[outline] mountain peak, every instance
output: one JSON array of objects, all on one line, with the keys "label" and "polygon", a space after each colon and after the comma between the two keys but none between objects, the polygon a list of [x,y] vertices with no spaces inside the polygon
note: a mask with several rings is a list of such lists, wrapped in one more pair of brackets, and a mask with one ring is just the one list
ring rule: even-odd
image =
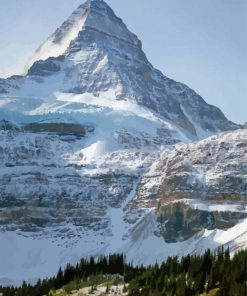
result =
[{"label": "mountain peak", "polygon": [[106,7],[110,8],[110,6],[103,0],[88,0],[87,2],[90,6],[90,7],[98,9],[102,9],[100,8]]},{"label": "mountain peak", "polygon": [[87,0],[85,3],[81,4],[61,26],[39,47],[31,59],[27,62],[27,71],[37,60],[45,60],[51,57],[57,57],[64,54],[68,50],[71,43],[73,41],[77,38],[80,32],[84,30],[95,30],[104,34],[113,36],[141,48],[141,42],[136,35],[130,32],[127,27],[120,18],[116,16],[114,12],[108,4],[103,0]]},{"label": "mountain peak", "polygon": [[74,13],[78,10],[81,11],[85,10],[86,9],[92,9],[98,11],[105,12],[109,11],[113,12],[109,5],[103,0],[87,0],[87,1],[80,5]]},{"label": "mountain peak", "polygon": [[[136,35],[129,31],[125,24],[103,0],[88,0],[77,8],[72,14],[38,50],[32,59],[28,72],[27,81],[39,78],[50,86],[46,89],[38,84],[37,88],[41,87],[41,100],[52,93],[57,92],[80,94],[90,94],[97,97],[107,95],[108,100],[133,102],[146,107],[178,126],[192,139],[205,137],[217,132],[240,127],[228,121],[219,109],[209,105],[197,94],[186,86],[168,78],[152,66],[142,49],[141,42]],[[34,88],[28,92],[37,96],[37,89]],[[2,92],[10,92],[9,88],[2,88]],[[55,79],[57,83],[45,82],[51,80]],[[109,91],[112,96],[109,98]]]}]

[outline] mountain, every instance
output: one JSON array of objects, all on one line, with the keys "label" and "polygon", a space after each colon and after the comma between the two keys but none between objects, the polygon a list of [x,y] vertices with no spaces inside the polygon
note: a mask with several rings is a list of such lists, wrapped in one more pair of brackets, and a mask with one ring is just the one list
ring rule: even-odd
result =
[{"label": "mountain", "polygon": [[[188,137],[201,138],[212,133],[238,128],[235,124],[229,122],[218,108],[206,104],[204,100],[191,89],[166,77],[159,71],[153,68],[143,52],[141,43],[137,37],[129,31],[122,21],[117,17],[109,6],[103,1],[91,0],[80,6],[72,15],[37,51],[30,62],[32,66],[28,69],[27,77],[14,77],[0,81],[1,102],[1,106],[12,111],[21,111],[36,113],[47,108],[51,109],[51,105],[55,103],[57,108],[61,108],[60,97],[53,92],[80,94],[90,94],[96,97],[106,96],[107,101],[131,102],[145,107],[182,129],[184,133],[188,133]],[[83,99],[74,99],[73,101],[81,101]],[[53,99],[49,97],[53,94]]]},{"label": "mountain", "polygon": [[247,138],[246,129],[227,120],[219,109],[206,103],[202,98],[187,86],[166,77],[152,66],[143,52],[141,42],[103,0],[91,0],[80,6],[40,47],[28,63],[27,72],[24,76],[15,76],[0,80],[0,237],[2,251],[0,255],[0,284],[19,283],[24,279],[31,282],[40,277],[52,276],[62,264],[75,263],[83,256],[125,252],[128,259],[137,264],[148,264],[163,260],[170,255],[180,255],[190,252],[201,252],[209,247],[215,248],[222,244],[228,245],[232,251],[246,245],[246,199]]}]

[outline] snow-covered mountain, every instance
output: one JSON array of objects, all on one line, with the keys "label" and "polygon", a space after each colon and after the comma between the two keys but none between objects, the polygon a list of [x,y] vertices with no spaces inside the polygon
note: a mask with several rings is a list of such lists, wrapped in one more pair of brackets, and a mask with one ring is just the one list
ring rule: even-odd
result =
[{"label": "snow-covered mountain", "polygon": [[[86,98],[88,94],[97,98],[105,97],[107,102],[118,103],[128,102],[140,105],[147,108],[187,133],[188,137],[199,138],[217,132],[237,128],[235,124],[229,122],[218,108],[206,104],[204,100],[191,89],[166,77],[159,71],[153,68],[143,52],[141,43],[135,35],[130,32],[124,24],[104,1],[91,0],[80,6],[72,15],[37,51],[29,63],[33,64],[28,70],[27,77],[14,77],[0,81],[1,106],[8,110],[36,114],[64,109],[64,102],[82,103],[90,101]],[[84,99],[61,97],[58,92],[63,93],[84,94]],[[80,108],[78,104],[70,106],[72,110]]]},{"label": "snow-covered mountain", "polygon": [[42,133],[31,133],[5,123],[5,130],[1,131],[0,159],[1,163],[0,178],[1,197],[0,202],[1,231],[0,235],[1,247],[0,259],[1,263],[0,276],[2,283],[19,283],[24,279],[34,281],[39,277],[50,276],[55,273],[60,265],[65,265],[69,262],[75,263],[83,256],[125,251],[129,260],[139,264],[148,264],[163,260],[170,255],[181,255],[190,252],[202,252],[209,247],[213,249],[223,244],[230,247],[232,252],[247,245],[247,197],[246,183],[247,151],[247,130],[239,130],[215,136],[197,143],[181,144],[148,151],[142,148],[122,148],[121,150],[95,155],[94,144],[88,148],[86,144],[92,136],[78,139],[74,136]]},{"label": "snow-covered mountain", "polygon": [[29,62],[26,75],[0,79],[0,254],[0,283],[19,283],[24,279],[31,281],[41,277],[53,275],[60,265],[77,262],[82,256],[97,255],[115,252],[125,252],[128,258],[137,263],[149,264],[165,258],[170,255],[196,251],[200,252],[209,247],[215,248],[222,244],[228,244],[232,250],[246,245],[246,226],[247,130],[227,120],[219,109],[206,103],[201,97],[188,87],[166,77],[152,66],[144,54],[140,40],[134,35],[103,0],[91,0],[80,6],[45,43],[41,45]]}]

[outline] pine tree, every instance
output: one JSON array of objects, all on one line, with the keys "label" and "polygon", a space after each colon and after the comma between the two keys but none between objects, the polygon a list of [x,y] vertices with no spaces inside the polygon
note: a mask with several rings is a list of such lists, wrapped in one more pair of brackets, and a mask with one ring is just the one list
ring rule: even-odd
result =
[{"label": "pine tree", "polygon": [[63,272],[61,267],[60,267],[56,277],[55,280],[55,288],[57,289],[63,286],[64,282],[64,277]]}]

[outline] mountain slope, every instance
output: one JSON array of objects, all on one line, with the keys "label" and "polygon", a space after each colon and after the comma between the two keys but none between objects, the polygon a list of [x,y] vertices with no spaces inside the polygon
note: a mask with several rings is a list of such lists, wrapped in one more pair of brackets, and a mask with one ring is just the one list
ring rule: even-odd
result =
[{"label": "mountain slope", "polygon": [[[132,150],[109,153],[107,157],[99,161],[85,160],[81,165],[74,150],[78,146],[83,146],[83,139],[72,142],[62,142],[58,135],[35,134],[8,130],[1,132],[1,139],[6,136],[11,144],[11,149],[1,148],[2,162],[0,180],[2,196],[0,205],[1,229],[0,237],[2,249],[0,256],[1,263],[0,275],[1,283],[19,283],[24,279],[34,282],[37,277],[52,276],[60,265],[65,266],[68,262],[75,263],[83,256],[106,254],[116,252],[125,252],[128,259],[137,264],[148,264],[163,260],[170,255],[181,255],[194,252],[199,253],[210,247],[214,249],[223,244],[230,247],[231,252],[246,246],[246,226],[247,220],[246,193],[246,148],[247,130],[240,130],[204,140],[198,143],[189,144],[189,154],[184,148],[184,144],[178,144],[174,147],[164,148],[154,153],[140,152]],[[210,177],[205,184],[210,190],[211,194],[202,196],[199,190],[197,196],[195,190],[185,191],[183,183],[176,183],[176,191],[180,192],[180,196],[169,195],[169,190],[164,192],[164,182],[172,176],[161,160],[169,159],[180,164],[180,150],[184,155],[184,159],[189,158],[195,168],[186,173],[192,177],[187,177],[194,185],[195,174],[199,165],[202,170],[211,170]],[[216,150],[208,164],[197,163],[201,158],[201,150],[205,156],[214,148],[222,147],[222,141],[229,149],[223,160],[221,148]],[[239,170],[238,187],[230,187],[226,181],[223,186],[221,181],[223,176],[234,178]],[[56,158],[52,155],[51,144],[61,156]],[[3,161],[12,160],[11,164],[3,166]],[[232,198],[232,190],[240,194]],[[239,153],[235,153],[235,146],[239,147]],[[217,198],[224,194],[225,199]]]},{"label": "mountain slope", "polygon": [[[162,260],[169,255],[179,255],[189,252],[201,252],[208,247],[215,248],[223,243],[229,245],[232,250],[246,245],[246,129],[240,130],[239,126],[227,120],[218,108],[207,104],[200,96],[186,86],[170,79],[154,68],[146,58],[139,40],[103,0],[91,0],[80,6],[35,53],[25,76],[14,76],[0,81],[0,240],[3,252],[0,253],[0,283],[19,283],[24,279],[32,281],[40,277],[52,276],[59,266],[77,262],[81,257],[119,252],[125,252],[128,259],[136,263],[148,264]],[[227,130],[233,130],[198,142],[192,142]]]},{"label": "mountain slope", "polygon": [[[165,202],[166,201],[188,198],[196,198],[200,197],[204,199],[220,200],[222,201],[247,200],[246,192],[247,188],[247,165],[246,160],[247,148],[246,143],[247,129],[233,131],[214,136],[208,138],[198,142],[188,143],[180,143],[175,146],[164,149],[154,164],[150,167],[143,180],[142,195],[151,197],[154,193]],[[156,187],[155,192],[151,186],[153,183]],[[145,183],[147,183],[147,190],[145,190]]]},{"label": "mountain slope", "polygon": [[29,69],[26,77],[14,77],[0,81],[1,93],[1,106],[10,110],[21,110],[25,112],[35,112],[46,103],[46,108],[52,109],[55,100],[50,97],[57,91],[69,93],[89,93],[98,97],[105,95],[108,100],[127,101],[133,102],[146,107],[177,126],[191,138],[201,138],[214,133],[239,127],[228,121],[218,108],[208,105],[200,96],[183,84],[176,82],[166,77],[152,66],[142,50],[141,43],[137,37],[129,31],[125,25],[105,2],[100,0],[91,0],[80,6],[72,15],[37,51],[31,60],[34,64]]}]

